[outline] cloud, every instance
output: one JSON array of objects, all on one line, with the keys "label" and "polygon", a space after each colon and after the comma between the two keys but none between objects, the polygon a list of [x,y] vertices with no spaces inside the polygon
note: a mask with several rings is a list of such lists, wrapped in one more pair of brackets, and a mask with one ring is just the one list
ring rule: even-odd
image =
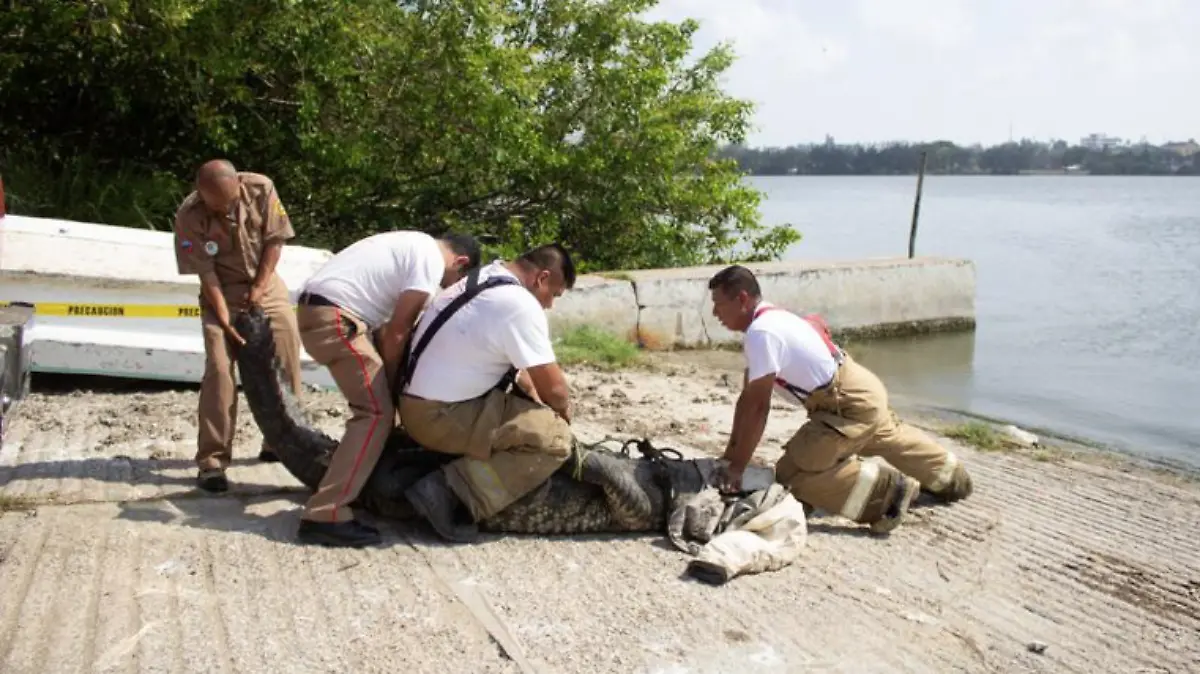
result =
[{"label": "cloud", "polygon": [[757,129],[762,132],[764,122],[784,119],[794,109],[795,96],[787,92],[805,91],[816,81],[835,72],[848,60],[848,46],[835,35],[819,31],[788,3],[768,0],[665,0],[646,14],[649,19],[678,21],[693,17],[701,23],[693,42],[698,52],[706,51],[720,42],[730,42],[737,60],[724,77],[723,86],[731,95],[753,102],[756,107]]},{"label": "cloud", "polygon": [[692,16],[701,22],[696,47],[706,49],[720,41],[732,42],[738,59],[723,81],[727,92],[756,103],[754,144],[780,145],[821,140],[826,132],[845,142],[943,138],[963,142],[995,143],[1007,139],[1011,123],[1015,137],[1074,139],[1093,131],[1137,139],[1146,134],[1152,141],[1200,136],[1200,124],[1191,113],[1200,106],[1195,84],[1200,81],[1200,0],[856,0],[852,3],[802,0],[666,0],[650,11],[650,17],[677,20]]},{"label": "cloud", "polygon": [[967,0],[859,0],[857,7],[860,20],[867,29],[884,32],[921,47],[954,48],[968,44],[975,29]]}]

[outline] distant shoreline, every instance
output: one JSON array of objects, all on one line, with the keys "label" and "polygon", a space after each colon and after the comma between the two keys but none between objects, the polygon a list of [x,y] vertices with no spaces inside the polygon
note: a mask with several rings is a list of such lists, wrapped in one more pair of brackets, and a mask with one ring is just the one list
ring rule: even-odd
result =
[{"label": "distant shoreline", "polygon": [[[1117,173],[1074,172],[1058,171],[1032,171],[1013,173],[990,173],[940,172],[926,171],[925,176],[998,177],[1043,177],[1050,176],[1081,177],[1174,178],[1200,178],[1200,174]],[[743,177],[803,178],[812,177],[849,177],[872,178],[899,177],[918,177],[918,171],[901,173],[805,173],[789,174],[767,173],[743,173]]]},{"label": "distant shoreline", "polygon": [[736,145],[723,146],[717,154],[718,158],[734,161],[741,172],[758,175],[915,175],[923,168],[927,174],[998,175],[1047,175],[1070,174],[1116,175],[1200,175],[1200,145],[1192,140],[1161,145],[1072,146],[1065,142],[1041,143],[1026,141],[984,147],[979,145],[963,146],[948,142],[838,145],[829,138],[825,144],[759,148]]}]

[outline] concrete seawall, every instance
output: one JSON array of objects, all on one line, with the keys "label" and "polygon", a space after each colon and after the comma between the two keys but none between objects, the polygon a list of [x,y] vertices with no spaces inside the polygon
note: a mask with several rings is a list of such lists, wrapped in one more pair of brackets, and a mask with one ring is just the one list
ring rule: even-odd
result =
[{"label": "concrete seawall", "polygon": [[[975,328],[975,266],[970,260],[922,257],[829,262],[776,262],[745,265],[757,275],[765,297],[779,306],[798,312],[817,312],[823,315],[834,332],[841,337],[893,336]],[[707,280],[724,266],[712,266],[580,276],[574,289],[556,302],[550,314],[551,330],[557,333],[578,325],[593,325],[630,338],[637,337],[645,346],[667,348],[703,348],[740,344],[740,336],[723,328],[713,317]]]},{"label": "concrete seawall", "polygon": [[[177,274],[173,237],[168,233],[50,219],[9,216],[0,219],[0,303],[21,302],[34,305],[32,370],[198,382],[204,366],[196,277]],[[975,266],[967,260],[920,258],[824,262],[780,262],[747,265],[758,275],[767,299],[796,312],[821,312],[839,337],[893,334],[972,328],[974,324]],[[555,334],[576,325],[598,326],[649,348],[704,348],[740,344],[740,336],[725,330],[713,319],[707,281],[721,266],[712,266],[583,276],[548,315]],[[303,283],[332,254],[324,250],[288,245],[277,267],[294,299]],[[333,384],[329,375],[301,350],[304,381],[324,388]]]}]

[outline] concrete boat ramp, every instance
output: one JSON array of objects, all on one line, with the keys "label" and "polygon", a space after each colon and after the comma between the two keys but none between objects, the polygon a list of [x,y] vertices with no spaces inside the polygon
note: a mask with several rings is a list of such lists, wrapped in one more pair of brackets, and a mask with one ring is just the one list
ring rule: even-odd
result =
[{"label": "concrete boat ramp", "polygon": [[[358,551],[297,546],[292,540],[303,492],[281,467],[239,457],[231,473],[233,491],[219,498],[192,489],[195,392],[183,387],[165,391],[36,391],[23,402],[0,456],[0,672],[11,674],[74,672],[597,672],[1185,672],[1200,668],[1200,492],[1195,483],[1119,465],[957,448],[973,470],[978,492],[954,508],[921,507],[913,522],[883,541],[821,516],[810,520],[806,553],[790,568],[709,587],[681,577],[688,558],[656,535],[577,538],[491,537],[470,546],[443,545],[421,526],[384,523],[385,547]],[[713,454],[723,444],[734,392],[713,384],[720,376],[706,371],[606,373],[572,370],[581,437],[652,435],[658,444]],[[769,460],[803,414],[782,408],[771,412],[762,459]],[[342,403],[331,393],[309,393],[305,402],[327,432],[338,433]],[[255,457],[259,440],[243,404],[235,456]]]}]

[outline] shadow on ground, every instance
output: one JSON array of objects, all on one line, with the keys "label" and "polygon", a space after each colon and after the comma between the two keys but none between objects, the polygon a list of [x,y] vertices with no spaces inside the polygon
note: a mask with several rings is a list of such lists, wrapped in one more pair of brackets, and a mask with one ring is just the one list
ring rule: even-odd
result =
[{"label": "shadow on ground", "polygon": [[177,392],[199,392],[199,383],[194,383],[149,379],[139,379],[98,375],[34,372],[30,378],[30,393],[45,395],[59,395],[77,393],[144,393],[148,394],[168,391]]},{"label": "shadow on ground", "polygon": [[[117,456],[29,462],[0,467],[0,490],[11,484],[24,481],[30,482],[48,480],[88,480],[116,484],[125,483],[131,486],[148,485],[193,487],[197,491],[195,475],[195,462],[185,459],[137,459],[122,455]],[[278,490],[294,486],[275,483],[249,483],[238,480],[231,476],[231,490],[238,491]],[[256,458],[241,458],[232,460],[231,467],[247,467],[263,464]],[[295,488],[299,488],[300,483],[295,481]]]}]

